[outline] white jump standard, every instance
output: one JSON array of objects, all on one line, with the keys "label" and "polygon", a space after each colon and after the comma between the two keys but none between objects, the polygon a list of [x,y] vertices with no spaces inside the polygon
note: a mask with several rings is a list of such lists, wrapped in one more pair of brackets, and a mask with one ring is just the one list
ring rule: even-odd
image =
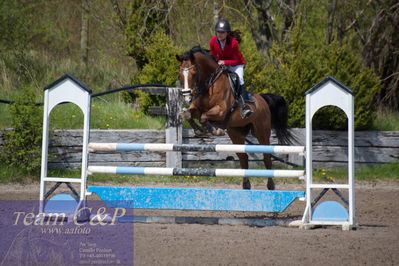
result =
[{"label": "white jump standard", "polygon": [[[353,96],[351,90],[330,76],[307,92],[306,100],[306,191],[282,191],[223,189],[181,188],[106,187],[87,186],[87,178],[89,174],[105,173],[114,174],[187,176],[224,176],[274,178],[303,178],[305,174],[303,170],[238,169],[165,168],[159,167],[127,167],[89,165],[89,152],[106,151],[141,152],[145,151],[168,152],[184,152],[188,151],[209,152],[215,152],[296,154],[305,155],[305,148],[301,146],[229,145],[209,145],[130,143],[89,143],[90,124],[91,90],[72,75],[67,74],[45,88],[45,97],[43,127],[42,163],[40,189],[40,212],[44,214],[51,211],[51,200],[50,196],[61,184],[66,183],[74,195],[64,200],[76,200],[76,211],[84,205],[88,194],[95,193],[108,205],[114,207],[154,209],[192,210],[245,211],[282,212],[296,199],[306,199],[306,207],[301,223],[304,227],[316,225],[340,225],[345,229],[355,226],[354,213],[353,139]],[[311,121],[314,114],[317,110],[326,105],[334,105],[344,110],[348,117],[348,151],[348,184],[313,184],[312,179],[312,130]],[[82,146],[82,166],[80,178],[47,177],[49,134],[49,119],[51,110],[57,105],[65,102],[70,102],[78,105],[84,116],[84,122]],[[330,189],[346,204],[346,208],[336,201],[319,202],[326,192]],[[344,197],[338,189],[348,189],[349,195],[348,200]],[[322,193],[314,197],[312,190],[317,188],[322,189]],[[75,190],[71,183],[80,183],[80,191]],[[46,191],[47,182],[57,182],[51,188]]]}]

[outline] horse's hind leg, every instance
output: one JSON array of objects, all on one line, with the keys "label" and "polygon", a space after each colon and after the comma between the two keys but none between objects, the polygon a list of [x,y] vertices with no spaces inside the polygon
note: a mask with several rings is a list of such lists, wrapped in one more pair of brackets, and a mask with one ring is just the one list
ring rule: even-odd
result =
[{"label": "horse's hind leg", "polygon": [[[264,154],[264,163],[267,169],[271,169],[271,164],[272,166],[271,159],[271,155],[269,154]],[[275,190],[275,184],[273,179],[272,178],[268,178],[267,185],[268,190]],[[268,166],[266,165],[270,165],[270,167]]]},{"label": "horse's hind leg", "polygon": [[[234,144],[245,144],[245,138],[249,132],[250,127],[247,127],[243,128],[227,128],[227,132],[229,136],[233,143]],[[240,165],[242,169],[248,169],[248,155],[245,153],[236,153],[239,159]],[[248,177],[244,177],[243,179],[243,183],[242,185],[243,189],[251,189],[251,185],[250,181]]]},{"label": "horse's hind leg", "polygon": [[[271,135],[270,127],[269,130],[265,130],[267,129],[260,130],[255,126],[254,125],[252,132],[253,135],[257,138],[260,145],[270,145],[270,133]],[[264,164],[267,169],[271,169],[272,167],[271,154],[268,154],[264,153],[263,156],[263,160]],[[275,188],[275,184],[273,179],[272,178],[268,178],[267,185],[268,190],[274,190]]]}]

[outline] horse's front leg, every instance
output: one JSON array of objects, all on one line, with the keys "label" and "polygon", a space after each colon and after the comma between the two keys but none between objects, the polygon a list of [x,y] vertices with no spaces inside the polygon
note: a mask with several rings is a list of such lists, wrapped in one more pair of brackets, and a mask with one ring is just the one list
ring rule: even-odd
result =
[{"label": "horse's front leg", "polygon": [[214,127],[211,123],[207,121],[208,122],[202,123],[202,126],[208,131],[206,132],[210,132],[212,135],[219,136],[224,136],[225,134],[224,130],[223,129]]},{"label": "horse's front leg", "polygon": [[224,119],[225,113],[219,105],[216,105],[208,111],[201,114],[200,122],[206,129],[214,135],[219,136],[221,136],[225,135],[224,130],[220,128],[216,128],[208,121],[221,121]]},{"label": "horse's front leg", "polygon": [[200,116],[200,112],[199,111],[196,107],[192,106],[191,105],[189,109],[184,111],[183,114],[184,119],[188,122],[193,129],[196,136],[202,136],[206,134],[206,130],[205,128],[200,126],[195,122],[194,118],[198,120],[199,120]]}]

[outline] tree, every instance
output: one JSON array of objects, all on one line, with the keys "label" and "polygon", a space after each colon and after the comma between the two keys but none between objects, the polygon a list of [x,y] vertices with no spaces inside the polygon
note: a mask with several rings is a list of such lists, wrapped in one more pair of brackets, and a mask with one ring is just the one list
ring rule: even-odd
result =
[{"label": "tree", "polygon": [[377,95],[377,99],[378,103],[381,108],[388,108],[392,110],[399,111],[399,25],[399,2],[392,0],[386,0],[384,1],[368,1],[371,9],[366,15],[368,19],[364,22],[356,21],[354,26],[355,30],[358,35],[362,45],[362,54],[365,64],[373,69],[380,76],[383,83],[382,88]]},{"label": "tree", "polygon": [[10,1],[0,1],[0,50],[22,50],[26,48],[35,34],[31,27],[34,21],[34,16],[33,16],[35,9],[40,2],[33,2],[22,3],[25,1],[8,0]]},{"label": "tree", "polygon": [[[380,87],[380,82],[376,74],[368,67],[363,65],[361,54],[353,49],[350,42],[346,41],[341,44],[334,38],[329,41],[326,37],[329,33],[329,22],[324,19],[328,16],[327,5],[308,2],[297,6],[294,20],[285,39],[275,39],[268,50],[268,60],[255,52],[250,38],[246,36],[243,43],[242,50],[246,57],[248,65],[246,69],[246,83],[256,85],[257,92],[269,92],[283,95],[289,104],[289,126],[304,127],[304,93],[313,86],[329,75],[333,76],[354,90],[355,94],[355,108],[356,116],[355,125],[357,129],[367,129],[373,120],[376,105],[373,100]],[[324,108],[317,113],[313,123],[316,129],[342,129],[346,127],[345,116],[336,108]],[[319,13],[322,9],[326,13]],[[282,21],[276,17],[276,21]]]},{"label": "tree", "polygon": [[125,33],[127,41],[127,52],[129,56],[133,57],[139,70],[141,70],[148,61],[148,60],[145,56],[145,48],[151,40],[151,38],[157,31],[162,30],[168,33],[168,18],[171,8],[170,1],[166,0],[157,1],[157,0],[144,1],[140,0],[136,0],[130,1],[130,5],[128,8],[129,12],[122,12],[121,6],[117,0],[111,0],[115,12],[119,20],[119,24]]},{"label": "tree", "polygon": [[[246,0],[245,7],[245,13],[249,20],[249,23],[253,38],[259,51],[260,51],[265,55],[269,55],[269,50],[272,46],[274,42],[281,42],[286,40],[289,35],[289,29],[293,26],[294,20],[294,14],[296,14],[297,6],[297,0],[267,0],[269,1],[261,0]],[[278,25],[276,13],[281,17],[282,25]]]},{"label": "tree", "polygon": [[399,2],[392,0],[366,1],[356,0],[352,0],[340,1],[332,0],[327,4],[329,12],[329,29],[327,38],[330,42],[335,39],[342,45],[346,42],[350,41],[354,49],[360,50],[365,65],[371,68],[380,76],[383,85],[376,98],[381,109],[387,108],[392,110],[399,111],[399,37],[397,33],[399,32]]}]

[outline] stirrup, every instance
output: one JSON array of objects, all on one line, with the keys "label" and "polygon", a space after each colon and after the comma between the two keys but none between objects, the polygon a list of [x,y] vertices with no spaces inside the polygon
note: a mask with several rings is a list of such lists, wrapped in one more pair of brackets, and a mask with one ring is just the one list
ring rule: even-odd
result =
[{"label": "stirrup", "polygon": [[242,109],[241,107],[241,111],[240,114],[242,119],[245,119],[249,117],[253,114],[253,112],[247,104],[246,107],[245,105]]}]

